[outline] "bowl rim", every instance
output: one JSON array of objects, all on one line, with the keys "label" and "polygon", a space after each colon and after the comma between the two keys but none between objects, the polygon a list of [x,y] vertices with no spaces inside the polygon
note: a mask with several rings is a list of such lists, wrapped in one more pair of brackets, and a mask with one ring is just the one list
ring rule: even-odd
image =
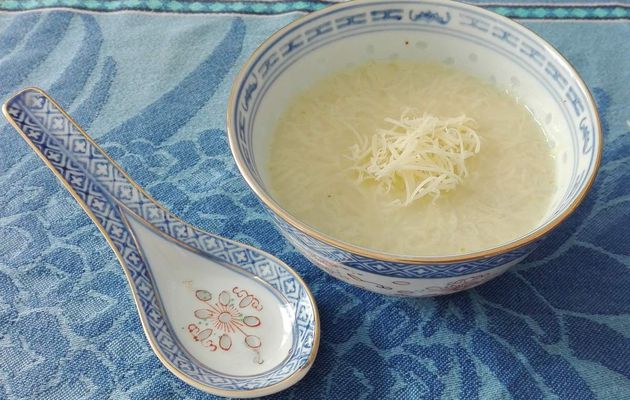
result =
[{"label": "bowl rim", "polygon": [[[400,255],[369,249],[337,239],[310,226],[292,215],[271,198],[257,182],[247,167],[237,145],[239,140],[233,127],[235,118],[233,112],[239,89],[249,68],[265,49],[288,31],[302,24],[310,19],[335,10],[358,4],[368,4],[378,2],[378,0],[352,0],[345,2],[333,4],[316,11],[303,15],[276,31],[259,45],[247,59],[232,83],[227,105],[227,134],[230,149],[239,171],[250,188],[262,203],[285,222],[295,229],[332,247],[364,257],[381,261],[410,264],[448,264],[473,261],[504,254],[532,243],[540,239],[558,226],[571,215],[582,202],[592,187],[600,168],[603,149],[603,134],[601,121],[596,102],[590,90],[572,63],[552,45],[532,30],[518,22],[481,7],[452,0],[428,0],[433,3],[441,3],[447,6],[455,5],[481,13],[523,30],[570,71],[579,89],[586,94],[586,107],[593,110],[596,139],[594,146],[595,155],[594,164],[589,177],[573,201],[559,214],[527,234],[509,242],[483,250],[459,255],[437,256],[418,256]],[[412,0],[420,4],[426,2],[422,0]]]}]

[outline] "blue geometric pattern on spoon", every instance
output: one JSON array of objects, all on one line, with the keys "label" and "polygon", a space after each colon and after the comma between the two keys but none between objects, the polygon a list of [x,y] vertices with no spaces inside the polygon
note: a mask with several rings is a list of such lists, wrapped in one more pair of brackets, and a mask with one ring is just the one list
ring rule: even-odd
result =
[{"label": "blue geometric pattern on spoon", "polygon": [[311,366],[317,353],[320,327],[316,305],[308,287],[293,270],[277,258],[252,247],[204,232],[182,221],[161,206],[141,188],[42,90],[28,87],[4,103],[3,114],[70,192],[101,231],[114,251],[127,277],[148,341],[162,363],[180,379],[202,390],[222,396],[250,397],[267,395],[287,388],[303,377]]}]

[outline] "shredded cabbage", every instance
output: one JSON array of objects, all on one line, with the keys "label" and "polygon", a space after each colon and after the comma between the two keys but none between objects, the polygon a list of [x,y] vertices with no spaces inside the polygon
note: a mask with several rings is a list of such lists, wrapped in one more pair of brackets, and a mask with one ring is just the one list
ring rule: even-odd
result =
[{"label": "shredded cabbage", "polygon": [[404,185],[403,196],[392,201],[394,205],[406,206],[425,196],[432,196],[434,201],[439,197],[441,192],[455,189],[468,174],[465,161],[479,152],[481,145],[480,138],[476,131],[477,121],[464,115],[452,118],[441,118],[425,114],[418,116],[418,111],[406,107],[399,119],[387,118],[383,120],[391,126],[387,129],[378,129],[369,141],[357,134],[357,143],[350,147],[350,158],[354,163],[352,170],[356,171],[359,183],[373,179],[384,193],[390,193],[394,187]]}]

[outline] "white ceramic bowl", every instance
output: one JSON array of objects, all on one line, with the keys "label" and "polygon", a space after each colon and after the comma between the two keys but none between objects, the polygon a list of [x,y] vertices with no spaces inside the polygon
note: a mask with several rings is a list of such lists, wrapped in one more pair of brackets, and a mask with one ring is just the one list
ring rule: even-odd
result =
[{"label": "white ceramic bowl", "polygon": [[[375,292],[408,296],[429,296],[456,292],[479,284],[500,274],[529,254],[541,238],[568,217],[586,195],[597,173],[602,149],[602,134],[595,103],[586,86],[572,66],[550,45],[528,29],[506,18],[480,8],[447,0],[425,1],[396,1],[356,0],[329,7],[296,20],[267,39],[252,55],[234,82],[227,112],[229,141],[235,160],[244,178],[268,210],[282,232],[293,245],[316,265],[339,279]],[[397,257],[355,246],[319,232],[288,213],[270,195],[265,167],[270,137],[290,98],[333,71],[369,60],[391,58],[444,62],[508,89],[522,100],[542,124],[557,154],[557,173],[558,191],[546,218],[534,229],[524,236],[488,250],[459,256],[439,257]]]}]

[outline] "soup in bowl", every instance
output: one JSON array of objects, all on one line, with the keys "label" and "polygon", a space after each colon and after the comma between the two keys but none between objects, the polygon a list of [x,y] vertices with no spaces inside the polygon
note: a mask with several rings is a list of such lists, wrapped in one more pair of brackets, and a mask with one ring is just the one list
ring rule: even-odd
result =
[{"label": "soup in bowl", "polygon": [[269,38],[251,56],[234,83],[228,107],[228,136],[237,167],[287,239],[314,264],[339,279],[375,292],[405,296],[431,296],[464,290],[493,278],[526,257],[544,235],[563,221],[581,202],[595,178],[601,156],[602,138],[597,110],[588,89],[571,65],[544,40],[515,22],[479,8],[450,1],[379,1],[357,0],[329,7],[298,19]]}]

